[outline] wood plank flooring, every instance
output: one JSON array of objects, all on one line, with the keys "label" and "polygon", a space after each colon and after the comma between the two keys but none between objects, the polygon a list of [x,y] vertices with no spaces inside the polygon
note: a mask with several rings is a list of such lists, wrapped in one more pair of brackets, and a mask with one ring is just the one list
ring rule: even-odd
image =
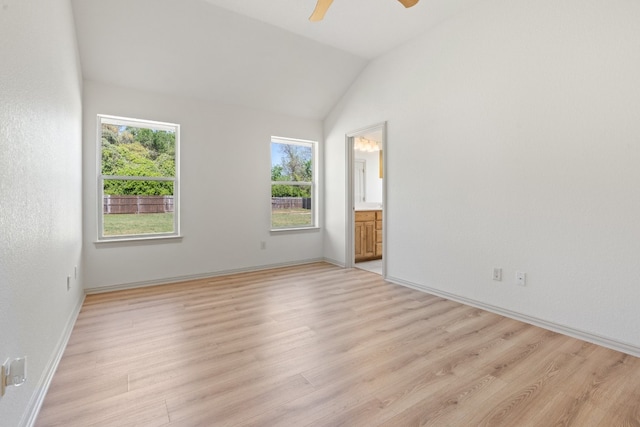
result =
[{"label": "wood plank flooring", "polygon": [[322,263],[88,296],[38,417],[37,426],[416,426],[640,426],[640,359],[424,293],[384,282],[378,275],[356,269],[346,270]]}]

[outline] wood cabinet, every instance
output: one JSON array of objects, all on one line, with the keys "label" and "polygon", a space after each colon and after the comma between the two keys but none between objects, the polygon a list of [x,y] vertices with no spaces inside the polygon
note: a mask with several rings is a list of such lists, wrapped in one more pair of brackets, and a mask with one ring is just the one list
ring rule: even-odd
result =
[{"label": "wood cabinet", "polygon": [[376,211],[355,211],[355,262],[382,258],[382,210]]},{"label": "wood cabinet", "polygon": [[380,209],[380,211],[376,211],[376,249],[375,253],[377,258],[381,258],[383,253],[382,250],[382,238],[383,234],[382,227],[382,222],[383,224],[382,217],[383,213]]}]

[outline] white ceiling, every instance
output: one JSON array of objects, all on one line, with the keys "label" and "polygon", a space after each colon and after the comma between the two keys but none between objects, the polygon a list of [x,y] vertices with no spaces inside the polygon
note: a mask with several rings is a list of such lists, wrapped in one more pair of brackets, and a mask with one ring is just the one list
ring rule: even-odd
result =
[{"label": "white ceiling", "polygon": [[210,3],[276,26],[319,42],[338,48],[367,59],[372,59],[428,30],[478,0],[421,0],[413,8],[406,9],[396,0],[334,0],[323,21],[313,23],[307,20],[315,8],[316,0],[204,0]]},{"label": "white ceiling", "polygon": [[335,0],[323,22],[313,23],[307,20],[315,5],[314,0],[72,0],[83,74],[85,79],[150,91],[201,99],[315,119],[323,119],[357,77],[369,60],[435,25],[476,0],[423,0],[408,10],[394,0]]}]

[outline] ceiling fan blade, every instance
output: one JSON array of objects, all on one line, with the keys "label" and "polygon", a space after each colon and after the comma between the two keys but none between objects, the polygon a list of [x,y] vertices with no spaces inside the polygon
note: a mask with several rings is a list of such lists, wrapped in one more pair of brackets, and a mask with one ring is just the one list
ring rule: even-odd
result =
[{"label": "ceiling fan blade", "polygon": [[312,14],[308,20],[315,22],[319,21],[323,19],[325,14],[330,6],[334,0],[318,0],[315,8]]},{"label": "ceiling fan blade", "polygon": [[409,8],[417,4],[419,0],[398,0],[405,8]]}]

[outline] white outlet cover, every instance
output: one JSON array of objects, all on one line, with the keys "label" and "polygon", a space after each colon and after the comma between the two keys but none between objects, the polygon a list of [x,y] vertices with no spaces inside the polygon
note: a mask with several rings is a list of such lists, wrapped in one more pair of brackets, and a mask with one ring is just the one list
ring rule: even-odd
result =
[{"label": "white outlet cover", "polygon": [[27,361],[26,357],[22,357],[13,360],[10,365],[8,385],[19,386],[26,382],[26,367]]}]

